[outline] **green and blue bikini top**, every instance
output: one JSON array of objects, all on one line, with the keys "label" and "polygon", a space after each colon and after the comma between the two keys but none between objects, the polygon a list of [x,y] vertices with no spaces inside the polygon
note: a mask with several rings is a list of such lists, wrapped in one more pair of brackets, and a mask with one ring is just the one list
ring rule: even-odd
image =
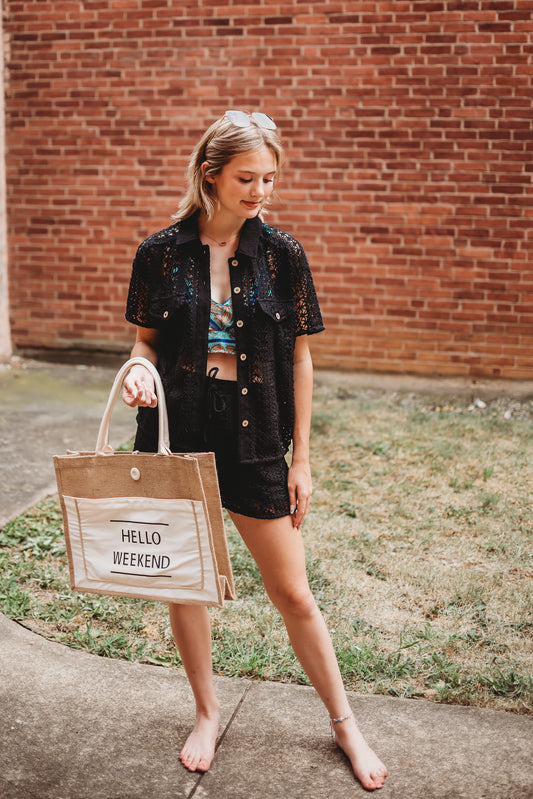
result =
[{"label": "green and blue bikini top", "polygon": [[208,336],[208,353],[236,354],[235,327],[233,318],[232,299],[230,296],[224,303],[219,303],[211,298],[210,318]]}]

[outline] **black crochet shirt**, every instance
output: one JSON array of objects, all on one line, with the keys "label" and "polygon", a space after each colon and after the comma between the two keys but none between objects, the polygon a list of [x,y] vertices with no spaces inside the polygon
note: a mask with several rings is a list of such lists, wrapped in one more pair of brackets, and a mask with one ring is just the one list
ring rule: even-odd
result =
[{"label": "black crochet shirt", "polygon": [[[294,422],[293,358],[296,335],[316,333],[324,329],[310,270],[302,246],[287,233],[264,224],[259,218],[245,221],[235,255],[229,262],[236,336],[239,429],[238,452],[241,463],[269,462],[285,456],[291,442]],[[197,214],[152,235],[139,246],[134,260],[125,318],[132,323],[159,330],[158,367],[165,389],[169,415],[170,443],[172,451],[195,445],[195,434],[201,427],[207,358],[210,293],[209,247],[202,244],[198,236]],[[136,449],[150,451],[157,450],[157,413],[155,409],[139,408]]]}]

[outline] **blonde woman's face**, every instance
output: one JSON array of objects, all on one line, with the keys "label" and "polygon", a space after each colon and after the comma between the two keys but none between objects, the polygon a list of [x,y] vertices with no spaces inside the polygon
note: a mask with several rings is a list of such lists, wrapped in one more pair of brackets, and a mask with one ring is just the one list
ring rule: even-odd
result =
[{"label": "blonde woman's face", "polygon": [[268,147],[263,148],[236,156],[224,166],[220,173],[207,179],[212,184],[218,203],[215,215],[222,213],[227,216],[236,218],[242,221],[257,216],[264,204],[273,192],[277,168],[275,156]]}]

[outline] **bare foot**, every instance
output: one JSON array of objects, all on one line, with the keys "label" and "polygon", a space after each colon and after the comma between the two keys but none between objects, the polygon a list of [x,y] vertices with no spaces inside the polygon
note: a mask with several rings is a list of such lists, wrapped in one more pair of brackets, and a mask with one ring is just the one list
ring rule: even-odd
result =
[{"label": "bare foot", "polygon": [[216,713],[208,716],[199,714],[194,727],[183,747],[180,754],[180,759],[183,765],[191,772],[205,772],[209,770],[215,753],[215,748],[218,735],[220,714]]},{"label": "bare foot", "polygon": [[334,724],[335,741],[351,762],[353,772],[364,788],[368,790],[376,790],[383,786],[387,773],[386,767],[369,746],[357,726],[355,720],[352,716],[341,723]]}]

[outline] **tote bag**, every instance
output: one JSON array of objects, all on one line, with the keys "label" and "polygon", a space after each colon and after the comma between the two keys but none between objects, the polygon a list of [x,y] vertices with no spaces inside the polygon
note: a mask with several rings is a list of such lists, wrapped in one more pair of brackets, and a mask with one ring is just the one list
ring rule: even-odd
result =
[{"label": "tote bag", "polygon": [[[164,391],[159,374],[151,362],[143,358],[131,358],[117,373],[99,429],[95,452],[75,452],[53,457],[65,531],[71,586],[76,591],[125,596],[174,603],[222,606],[225,599],[236,599],[226,539],[214,456],[213,452],[176,454],[169,450],[168,419]],[[153,374],[158,400],[158,453],[115,452],[108,442],[111,414],[127,373],[134,364],[143,364]]]}]

